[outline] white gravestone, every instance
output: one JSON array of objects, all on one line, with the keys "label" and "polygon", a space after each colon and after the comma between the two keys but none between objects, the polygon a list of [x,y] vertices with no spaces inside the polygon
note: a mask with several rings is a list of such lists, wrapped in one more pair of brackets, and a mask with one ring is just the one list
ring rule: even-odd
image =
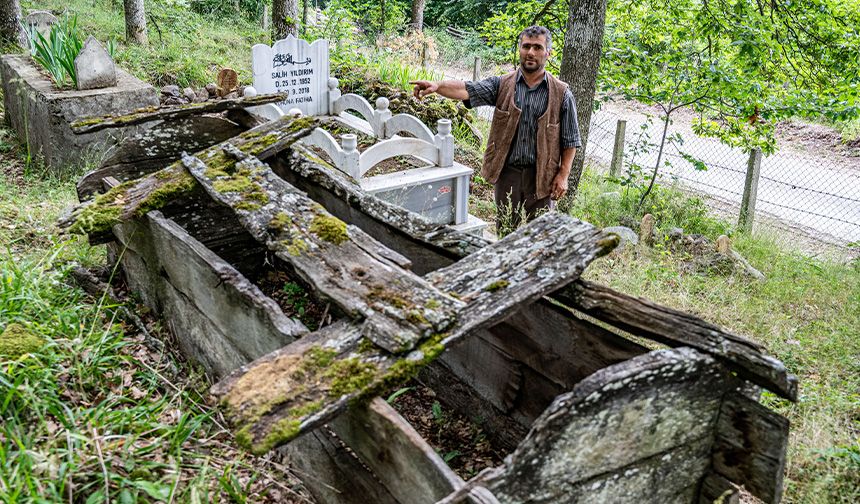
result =
[{"label": "white gravestone", "polygon": [[102,88],[115,86],[117,82],[117,76],[115,64],[107,51],[98,40],[91,35],[85,42],[80,52],[74,61],[77,77],[77,88],[81,90]]},{"label": "white gravestone", "polygon": [[283,114],[293,108],[301,110],[304,115],[327,115],[329,111],[327,83],[330,69],[329,62],[328,40],[319,39],[310,44],[291,35],[285,39],[277,41],[272,47],[262,44],[253,45],[252,50],[253,87],[259,94],[288,92],[288,97],[283,101],[276,104]]}]

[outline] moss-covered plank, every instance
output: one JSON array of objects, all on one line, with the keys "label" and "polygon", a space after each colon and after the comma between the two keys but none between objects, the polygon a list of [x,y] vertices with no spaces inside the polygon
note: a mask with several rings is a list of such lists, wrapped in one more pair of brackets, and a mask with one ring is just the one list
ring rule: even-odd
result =
[{"label": "moss-covered plank", "polygon": [[[329,214],[325,209],[276,175],[256,158],[226,145],[220,154],[212,154],[207,158],[184,156],[183,164],[212,198],[235,210],[241,224],[255,238],[292,266],[315,290],[317,294],[333,301],[344,312],[359,320],[364,320],[363,333],[378,345],[391,352],[411,351],[420,340],[445,331],[455,323],[455,312],[463,303],[431,285],[420,277],[402,269],[366,250],[369,239],[359,228],[348,228],[344,222]],[[230,170],[221,170],[220,165],[222,157],[233,158],[236,162]]]},{"label": "moss-covered plank", "polygon": [[[198,187],[197,182],[178,161],[163,169],[136,180],[127,181],[98,196],[92,200],[79,205],[60,221],[60,227],[71,233],[94,234],[109,232],[112,226],[120,222],[145,215],[148,211],[161,208],[169,202],[185,198]],[[312,118],[284,118],[247,131],[229,140],[231,147],[243,153],[265,159],[285,149],[310,132],[319,122]],[[199,157],[207,159],[214,170],[225,172],[233,169],[237,160],[226,155],[219,144],[197,153]]]},{"label": "moss-covered plank", "polygon": [[[590,225],[561,214],[546,214],[503,240],[478,252],[472,260],[440,270],[430,278],[439,287],[461,289],[462,299],[450,296],[442,300],[456,309],[456,317],[446,329],[421,337],[412,351],[405,355],[392,353],[371,342],[376,327],[391,317],[391,313],[379,312],[362,322],[353,321],[327,327],[260,359],[237,371],[213,388],[213,392],[221,397],[231,419],[237,427],[240,439],[254,452],[264,452],[318,426],[339,413],[352,401],[371,398],[382,391],[403,383],[438,356],[446,347],[475,330],[511,314],[522,304],[575,279],[589,262],[612,248],[617,242]],[[487,289],[486,284],[505,284],[503,289]],[[426,310],[443,310],[445,305],[431,306],[425,303]]]},{"label": "moss-covered plank", "polygon": [[286,93],[260,95],[252,97],[221,100],[187,104],[176,107],[150,107],[139,109],[127,114],[91,117],[78,120],[71,124],[72,131],[76,134],[88,133],[114,127],[122,127],[160,120],[171,120],[209,113],[214,113],[279,102],[286,98]]}]

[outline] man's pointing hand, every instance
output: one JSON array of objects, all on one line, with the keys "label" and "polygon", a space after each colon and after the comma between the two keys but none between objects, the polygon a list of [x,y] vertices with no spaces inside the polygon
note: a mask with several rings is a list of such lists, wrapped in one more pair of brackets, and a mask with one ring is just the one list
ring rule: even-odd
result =
[{"label": "man's pointing hand", "polygon": [[414,85],[413,92],[413,96],[418,99],[422,99],[424,97],[437,92],[439,87],[438,83],[433,82],[429,81],[418,80],[409,82]]}]

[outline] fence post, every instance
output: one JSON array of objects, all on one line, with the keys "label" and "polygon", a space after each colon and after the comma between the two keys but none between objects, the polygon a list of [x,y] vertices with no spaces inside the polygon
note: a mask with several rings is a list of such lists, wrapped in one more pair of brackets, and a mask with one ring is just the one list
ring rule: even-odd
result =
[{"label": "fence post", "polygon": [[620,119],[617,122],[613,152],[610,167],[610,177],[617,177],[622,164],[626,129],[626,120]]},{"label": "fence post", "polygon": [[474,61],[473,72],[473,81],[477,81],[480,80],[481,74],[481,58],[479,57],[475,57]]},{"label": "fence post", "polygon": [[748,232],[752,230],[757,194],[757,188],[760,172],[760,168],[762,157],[762,150],[757,148],[750,152],[746,175],[744,190],[739,214],[738,227],[742,230]]}]

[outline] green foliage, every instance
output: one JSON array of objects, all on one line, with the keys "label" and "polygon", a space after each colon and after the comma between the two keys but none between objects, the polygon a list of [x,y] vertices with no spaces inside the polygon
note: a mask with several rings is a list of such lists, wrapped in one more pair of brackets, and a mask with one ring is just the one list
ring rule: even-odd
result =
[{"label": "green foliage", "polygon": [[47,70],[58,89],[66,87],[68,78],[73,86],[77,86],[77,75],[74,62],[83,45],[83,39],[77,28],[77,15],[70,16],[66,15],[59,22],[53,25],[47,39],[33,27],[28,32],[31,55],[35,61]]},{"label": "green foliage", "polygon": [[425,25],[440,27],[451,25],[460,27],[477,29],[489,18],[495,13],[504,9],[507,4],[514,3],[509,0],[428,0],[425,9]]},{"label": "green foliage", "polygon": [[547,7],[546,2],[539,0],[528,0],[508,3],[505,10],[496,13],[482,24],[480,32],[493,46],[505,49],[509,62],[518,63],[519,59],[517,48],[519,34],[526,28],[532,25],[545,23],[552,36],[552,54],[547,62],[547,68],[557,75],[560,67],[568,7],[568,2],[554,2],[541,18],[537,16]]},{"label": "green foliage", "polygon": [[348,12],[351,21],[367,34],[373,36],[393,33],[404,29],[410,14],[411,0],[332,0],[325,10],[340,11]]},{"label": "green foliage", "polygon": [[295,282],[286,282],[283,287],[283,291],[286,295],[286,301],[296,312],[300,318],[304,316],[309,298],[307,293],[303,287]]}]

